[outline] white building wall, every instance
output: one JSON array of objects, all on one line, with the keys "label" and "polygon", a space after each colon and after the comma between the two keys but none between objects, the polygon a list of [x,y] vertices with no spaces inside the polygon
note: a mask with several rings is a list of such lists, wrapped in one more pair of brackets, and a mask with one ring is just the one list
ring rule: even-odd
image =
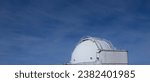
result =
[{"label": "white building wall", "polygon": [[108,50],[104,51],[106,50],[102,51],[99,53],[99,57],[103,60],[100,60],[102,64],[122,64],[120,65],[124,64],[128,64],[128,60],[127,51],[120,51]]}]

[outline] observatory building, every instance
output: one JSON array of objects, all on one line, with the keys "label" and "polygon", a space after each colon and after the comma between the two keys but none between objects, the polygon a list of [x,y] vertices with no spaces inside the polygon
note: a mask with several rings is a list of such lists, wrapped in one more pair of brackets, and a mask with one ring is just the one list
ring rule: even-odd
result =
[{"label": "observatory building", "polygon": [[112,43],[104,39],[92,37],[85,37],[87,38],[82,38],[77,45],[74,50],[72,54],[72,56],[69,64],[86,65],[126,65],[128,64],[128,60],[127,51],[122,50],[118,50],[111,44]]}]

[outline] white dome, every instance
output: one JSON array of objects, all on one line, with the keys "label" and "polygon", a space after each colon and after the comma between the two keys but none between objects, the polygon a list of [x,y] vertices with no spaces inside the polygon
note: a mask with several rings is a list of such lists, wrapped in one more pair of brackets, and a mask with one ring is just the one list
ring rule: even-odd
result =
[{"label": "white dome", "polygon": [[108,41],[107,40],[93,37],[88,37],[81,39],[81,40],[75,48],[72,54],[71,60],[70,63],[73,64],[84,63],[89,62],[93,62],[95,61],[97,57],[97,53],[103,50],[115,50],[115,49],[112,44]]}]

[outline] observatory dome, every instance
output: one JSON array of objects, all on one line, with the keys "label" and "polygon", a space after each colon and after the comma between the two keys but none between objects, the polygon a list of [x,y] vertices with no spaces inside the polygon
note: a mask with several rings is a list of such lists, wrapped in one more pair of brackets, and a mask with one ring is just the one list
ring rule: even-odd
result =
[{"label": "observatory dome", "polygon": [[111,43],[111,42],[108,41],[104,39],[92,37],[85,37],[87,38],[82,38],[77,45],[74,50],[72,54],[71,60],[70,63],[72,64],[85,63],[89,62],[93,62],[98,59],[98,53],[104,50],[109,50],[107,51],[112,50],[116,50]]}]

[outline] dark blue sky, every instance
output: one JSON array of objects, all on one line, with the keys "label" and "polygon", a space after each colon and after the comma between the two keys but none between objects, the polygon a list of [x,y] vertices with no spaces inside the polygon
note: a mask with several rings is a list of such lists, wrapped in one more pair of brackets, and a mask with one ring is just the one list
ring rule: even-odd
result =
[{"label": "dark blue sky", "polygon": [[0,0],[0,64],[63,64],[69,61],[73,50],[75,46],[82,36],[92,36],[97,37],[104,38],[111,41],[114,46],[119,49],[123,49],[128,50],[129,60],[129,64],[150,64],[150,4],[150,0]]}]

